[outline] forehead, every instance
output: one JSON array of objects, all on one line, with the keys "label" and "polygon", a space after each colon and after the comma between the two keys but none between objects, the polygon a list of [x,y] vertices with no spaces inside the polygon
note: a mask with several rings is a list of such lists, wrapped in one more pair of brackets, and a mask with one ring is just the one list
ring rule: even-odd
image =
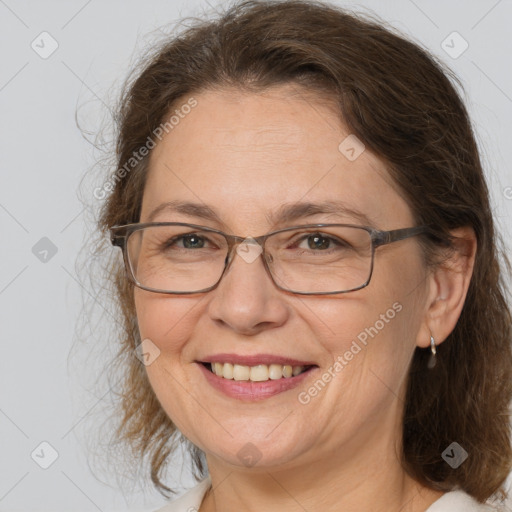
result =
[{"label": "forehead", "polygon": [[229,89],[203,92],[193,96],[197,103],[152,150],[144,196],[141,220],[145,221],[151,212],[162,203],[179,200],[206,204],[214,209],[220,220],[233,229],[241,227],[267,229],[272,213],[284,205],[306,201],[311,203],[331,201],[341,203],[374,219],[404,224],[410,221],[410,212],[393,185],[384,164],[358,142],[343,124],[334,104],[294,86],[282,86],[257,94]]}]

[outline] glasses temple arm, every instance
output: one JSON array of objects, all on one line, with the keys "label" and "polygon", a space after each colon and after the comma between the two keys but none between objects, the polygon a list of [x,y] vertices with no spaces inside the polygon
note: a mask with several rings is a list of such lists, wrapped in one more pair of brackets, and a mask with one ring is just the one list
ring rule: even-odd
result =
[{"label": "glasses temple arm", "polygon": [[399,229],[388,231],[382,231],[378,232],[374,238],[374,242],[376,246],[379,246],[406,239],[413,236],[426,233],[428,232],[428,226],[417,226],[415,227]]}]

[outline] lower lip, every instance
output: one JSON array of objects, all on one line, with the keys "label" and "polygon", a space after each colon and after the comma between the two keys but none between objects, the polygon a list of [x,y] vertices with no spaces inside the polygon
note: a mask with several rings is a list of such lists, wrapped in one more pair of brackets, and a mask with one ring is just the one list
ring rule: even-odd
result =
[{"label": "lower lip", "polygon": [[257,401],[262,400],[292,389],[302,383],[318,367],[312,367],[308,370],[296,376],[259,382],[245,381],[237,381],[220,377],[209,370],[201,363],[197,363],[207,380],[212,386],[226,395],[232,398],[249,401]]}]

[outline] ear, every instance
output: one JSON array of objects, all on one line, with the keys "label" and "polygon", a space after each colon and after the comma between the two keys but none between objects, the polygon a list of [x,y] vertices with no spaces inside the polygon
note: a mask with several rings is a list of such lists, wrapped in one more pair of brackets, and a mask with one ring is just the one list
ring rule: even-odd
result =
[{"label": "ear", "polygon": [[420,347],[428,347],[430,343],[430,336],[433,336],[437,345],[444,341],[453,330],[460,316],[465,300],[473,271],[477,246],[476,237],[471,227],[464,227],[451,231],[452,235],[457,238],[453,241],[454,249],[447,253],[447,258],[429,274],[424,316],[419,330],[416,344]]}]

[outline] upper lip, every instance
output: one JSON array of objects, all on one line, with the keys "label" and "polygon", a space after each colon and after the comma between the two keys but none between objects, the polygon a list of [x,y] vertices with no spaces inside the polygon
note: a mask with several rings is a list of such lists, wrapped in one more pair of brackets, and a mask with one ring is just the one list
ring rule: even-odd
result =
[{"label": "upper lip", "polygon": [[216,363],[214,362],[223,363],[228,363],[249,366],[256,366],[260,364],[267,364],[265,365],[275,364],[297,366],[312,366],[317,364],[312,361],[302,361],[295,359],[278,355],[266,354],[242,355],[230,353],[222,353],[203,357],[200,362]]}]

